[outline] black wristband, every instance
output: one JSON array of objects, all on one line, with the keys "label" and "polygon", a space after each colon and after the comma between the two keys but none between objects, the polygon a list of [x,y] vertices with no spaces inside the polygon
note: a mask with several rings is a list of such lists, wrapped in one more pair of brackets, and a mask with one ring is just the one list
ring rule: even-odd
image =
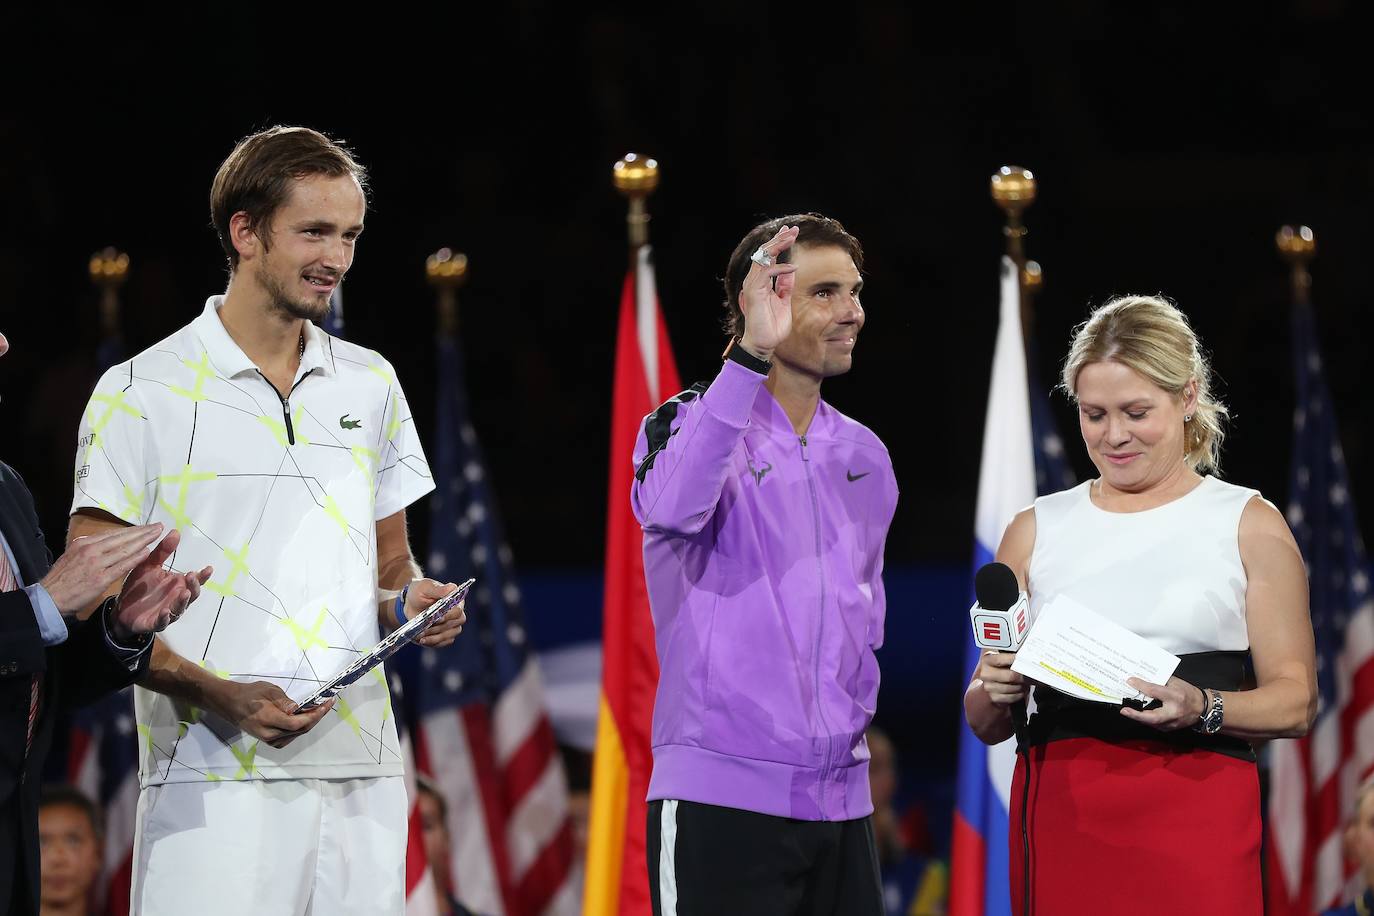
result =
[{"label": "black wristband", "polygon": [[767,375],[771,369],[772,362],[758,358],[744,348],[738,338],[733,338],[725,351],[724,358],[735,362],[756,373]]}]

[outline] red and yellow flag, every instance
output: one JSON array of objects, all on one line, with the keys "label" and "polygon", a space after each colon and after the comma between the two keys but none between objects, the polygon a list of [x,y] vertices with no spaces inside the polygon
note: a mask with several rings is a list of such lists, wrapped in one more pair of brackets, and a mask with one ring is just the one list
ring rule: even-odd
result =
[{"label": "red and yellow flag", "polygon": [[583,916],[644,916],[651,912],[645,860],[646,796],[651,766],[650,729],[658,672],[652,621],[644,577],[641,528],[631,512],[630,496],[634,470],[632,456],[642,418],[682,388],[657,301],[650,249],[640,246],[624,283],[618,326],[612,409],[603,637],[603,671],[593,775]]}]

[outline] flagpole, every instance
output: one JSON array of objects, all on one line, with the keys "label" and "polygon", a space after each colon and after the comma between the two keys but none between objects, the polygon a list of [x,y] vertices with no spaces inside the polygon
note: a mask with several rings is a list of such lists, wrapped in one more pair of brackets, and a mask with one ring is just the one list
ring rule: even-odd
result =
[{"label": "flagpole", "polygon": [[616,188],[628,200],[627,221],[629,270],[636,280],[636,310],[635,321],[645,376],[649,385],[650,399],[653,405],[660,403],[660,379],[657,348],[658,322],[657,294],[652,281],[649,239],[649,215],[646,204],[647,198],[657,189],[659,182],[659,167],[656,159],[629,152],[613,166],[613,182]]},{"label": "flagpole", "polygon": [[91,280],[101,291],[99,306],[103,337],[111,337],[119,333],[119,310],[120,306],[118,292],[127,279],[130,262],[129,255],[111,246],[92,254],[89,263],[89,275]]},{"label": "flagpole", "polygon": [[457,300],[457,290],[464,285],[467,279],[468,260],[466,255],[444,246],[426,259],[425,269],[427,281],[436,291],[436,302],[439,335],[444,338],[456,338],[458,323]]},{"label": "flagpole", "polygon": [[1316,253],[1315,235],[1312,229],[1303,225],[1294,226],[1284,225],[1276,233],[1276,246],[1281,256],[1290,265],[1293,300],[1295,304],[1305,306],[1310,305],[1311,277],[1309,266]]},{"label": "flagpole", "polygon": [[659,315],[650,255],[647,198],[659,185],[659,165],[654,159],[629,152],[612,166],[613,187],[627,199],[628,270],[622,290],[617,326],[611,405],[611,424],[602,651],[602,675],[592,779],[583,913],[587,916],[643,916],[651,911],[645,856],[646,798],[651,761],[651,711],[658,673],[651,620],[642,567],[642,533],[628,505],[633,476],[629,461],[641,419],[662,401],[664,387],[678,391],[677,371]]},{"label": "flagpole", "polygon": [[1022,220],[1023,213],[1037,198],[1037,181],[1030,170],[1014,165],[1003,165],[990,178],[991,197],[1004,212],[1007,219],[1002,231],[1006,239],[1006,255],[1012,259],[1020,276],[1022,334],[1029,341],[1033,315],[1032,304],[1033,295],[1041,288],[1043,278],[1039,264],[1026,258],[1025,241],[1028,231]]},{"label": "flagpole", "polygon": [[627,224],[629,246],[632,265],[639,249],[648,244],[648,231],[650,218],[646,206],[647,197],[656,190],[659,182],[659,167],[655,159],[630,152],[613,165],[613,183],[617,190],[628,199]]}]

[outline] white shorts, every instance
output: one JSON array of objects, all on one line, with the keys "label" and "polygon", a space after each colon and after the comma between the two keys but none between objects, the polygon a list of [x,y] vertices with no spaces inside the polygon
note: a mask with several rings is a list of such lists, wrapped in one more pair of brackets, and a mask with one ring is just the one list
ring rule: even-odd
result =
[{"label": "white shorts", "polygon": [[244,916],[334,916],[338,914],[403,914],[405,906],[405,863],[409,806],[403,776],[342,780],[271,780],[153,785],[142,790],[138,803],[130,913],[140,916],[195,913],[199,916]]}]

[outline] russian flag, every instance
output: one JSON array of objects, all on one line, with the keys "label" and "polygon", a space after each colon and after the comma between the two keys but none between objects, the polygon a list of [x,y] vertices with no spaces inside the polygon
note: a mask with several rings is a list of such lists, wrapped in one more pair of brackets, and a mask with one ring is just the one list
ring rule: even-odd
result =
[{"label": "russian flag", "polygon": [[[980,469],[975,528],[974,570],[991,561],[1007,525],[1016,513],[1032,504],[1036,495],[1034,452],[1026,360],[1020,313],[1020,271],[1011,258],[1002,258],[1000,319],[996,339]],[[983,744],[961,719],[959,767],[953,832],[949,916],[1011,916],[1008,870],[1008,805],[1014,761],[1014,738],[991,748]],[[970,632],[965,653],[965,680],[970,679],[979,656]]]}]

